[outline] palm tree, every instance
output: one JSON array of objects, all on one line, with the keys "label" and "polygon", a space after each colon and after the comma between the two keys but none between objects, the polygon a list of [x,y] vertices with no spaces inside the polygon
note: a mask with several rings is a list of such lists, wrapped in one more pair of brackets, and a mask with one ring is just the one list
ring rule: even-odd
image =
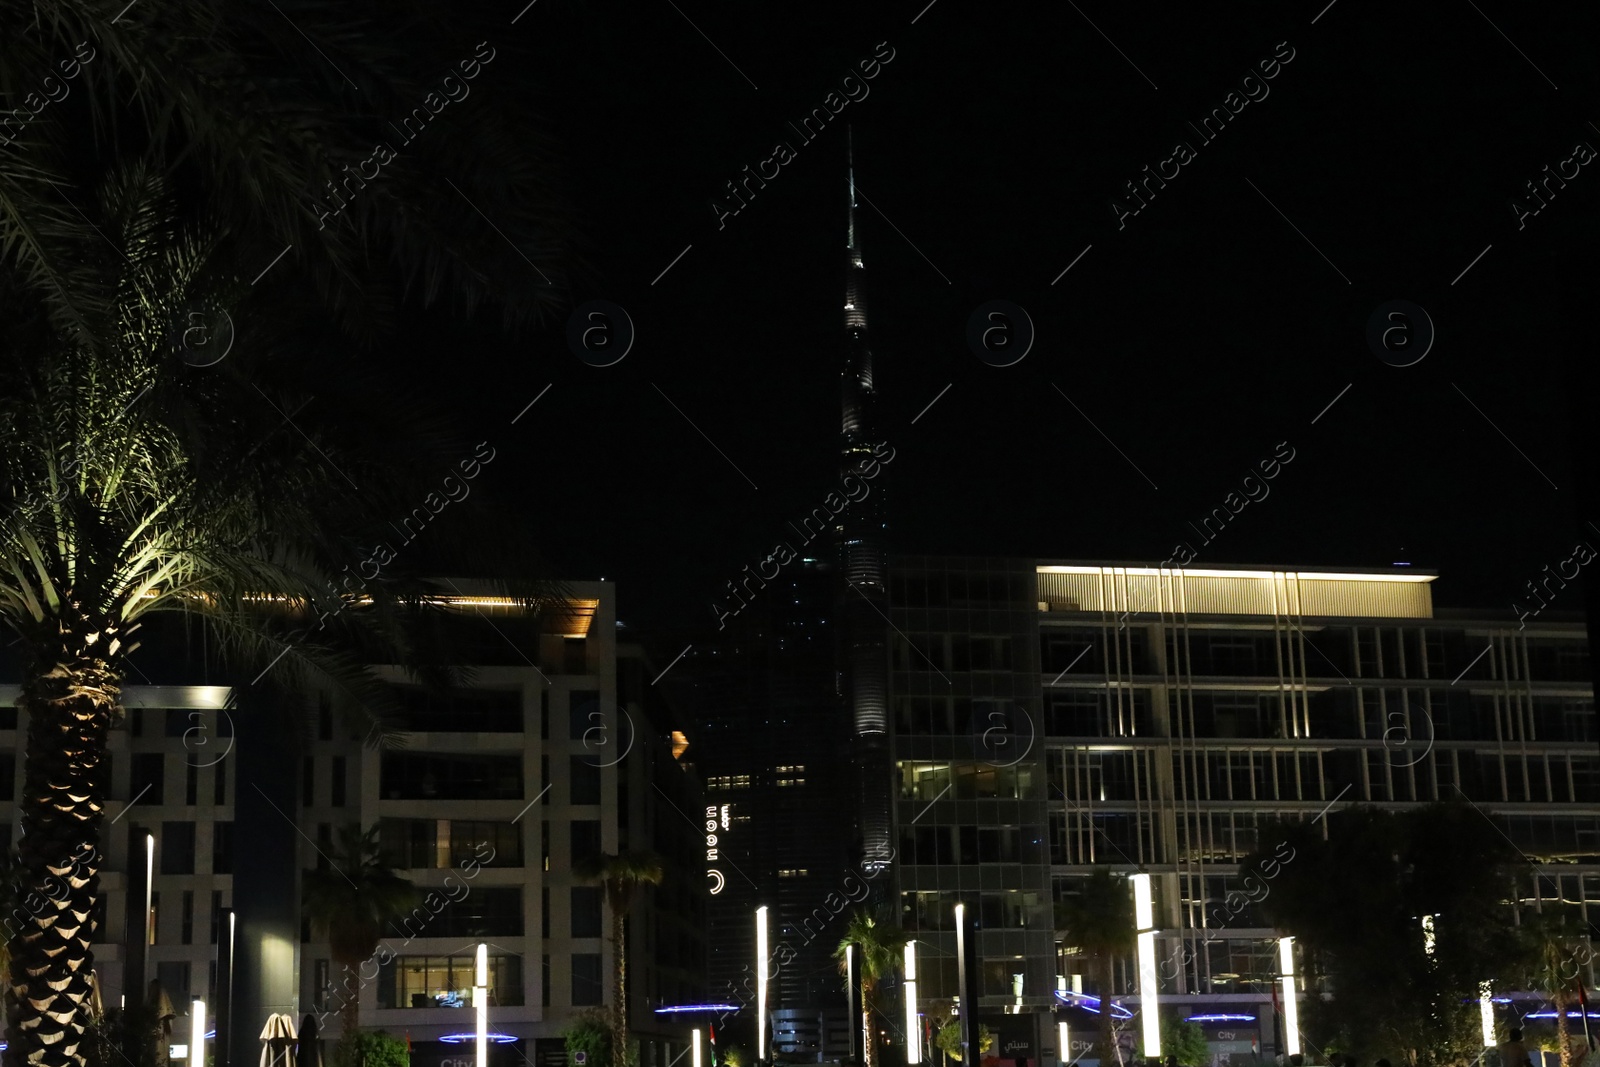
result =
[{"label": "palm tree", "polygon": [[[410,663],[428,590],[387,564],[380,580],[340,586],[374,540],[394,538],[382,529],[388,517],[409,514],[425,496],[408,471],[450,469],[471,447],[444,447],[434,420],[409,409],[362,420],[383,384],[372,375],[355,387],[346,362],[284,285],[251,287],[234,254],[241,248],[209,227],[179,225],[164,181],[151,168],[137,165],[115,171],[80,207],[95,236],[74,246],[71,234],[45,233],[40,262],[70,266],[71,307],[86,325],[74,330],[29,297],[29,282],[0,270],[0,456],[0,620],[20,636],[24,660],[19,706],[27,716],[26,765],[18,817],[20,889],[40,902],[11,937],[8,1062],[53,1067],[81,1064],[105,803],[108,732],[122,714],[119,695],[141,624],[163,612],[203,624],[232,663],[265,665],[290,694],[326,686],[363,708],[383,741],[395,735],[391,691],[368,662]],[[202,372],[176,358],[174,328],[195,308],[231,307],[237,337],[229,359]],[[354,389],[338,421],[297,410],[309,375],[326,403]],[[385,433],[391,418],[416,430]]]},{"label": "palm tree", "polygon": [[1581,925],[1569,921],[1567,916],[1552,912],[1524,914],[1522,925],[1524,951],[1532,966],[1527,989],[1542,989],[1551,999],[1556,1018],[1557,1042],[1561,1067],[1573,1067],[1575,1057],[1568,1014],[1577,1000],[1570,988],[1576,974],[1581,975],[1572,947],[1585,933]]},{"label": "palm tree", "polygon": [[898,927],[881,922],[863,909],[854,913],[834,954],[839,961],[840,974],[848,974],[850,949],[858,949],[859,981],[863,1018],[865,1067],[875,1067],[877,1060],[877,1034],[874,1022],[873,1000],[881,980],[895,971],[902,961],[902,951],[910,937]]},{"label": "palm tree", "polygon": [[83,195],[110,152],[141,153],[193,195],[196,206],[223,219],[249,252],[247,280],[285,251],[273,273],[303,268],[348,328],[368,333],[385,318],[399,286],[430,303],[443,297],[466,308],[493,301],[510,322],[525,322],[555,309],[565,289],[573,218],[558,187],[553,140],[543,132],[525,71],[534,67],[498,12],[436,0],[418,0],[405,6],[288,0],[222,7],[206,0],[145,0],[118,18],[116,6],[58,0],[0,5],[0,91],[8,100],[28,100],[38,117],[0,122],[0,248],[6,261],[50,306],[59,326],[82,328],[72,260],[56,258],[51,235],[76,231],[85,246],[99,240],[77,214]]},{"label": "palm tree", "polygon": [[1110,1000],[1113,993],[1113,968],[1115,960],[1133,950],[1136,940],[1132,899],[1126,880],[1102,869],[1090,876],[1081,895],[1057,902],[1055,909],[1055,922],[1058,938],[1095,961],[1098,972],[1098,990],[1101,996],[1099,1054],[1101,1064],[1111,1063],[1115,1057],[1116,1042]]},{"label": "palm tree", "polygon": [[574,873],[578,878],[599,884],[603,888],[611,916],[613,954],[612,1067],[629,1067],[629,1041],[626,999],[626,919],[643,886],[661,884],[664,877],[664,861],[656,853],[644,851],[626,851],[619,854],[601,854],[589,857],[574,866]]},{"label": "palm tree", "polygon": [[359,1032],[359,986],[356,970],[376,952],[386,925],[408,913],[416,902],[417,892],[414,884],[395,873],[382,852],[377,823],[364,832],[354,823],[341,828],[336,853],[329,858],[329,867],[307,871],[303,881],[303,905],[315,935],[327,939],[332,959],[344,969],[345,987],[340,1009],[342,1041]]}]

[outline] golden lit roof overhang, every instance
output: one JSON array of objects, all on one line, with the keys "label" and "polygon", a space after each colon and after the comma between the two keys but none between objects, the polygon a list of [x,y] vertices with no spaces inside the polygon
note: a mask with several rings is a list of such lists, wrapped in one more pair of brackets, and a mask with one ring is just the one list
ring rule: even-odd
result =
[{"label": "golden lit roof overhang", "polygon": [[1438,575],[1424,571],[1408,572],[1377,570],[1368,572],[1297,570],[1235,569],[1101,565],[1037,565],[1036,573],[1079,574],[1122,574],[1130,576],[1183,576],[1201,578],[1233,578],[1318,580],[1376,582],[1431,583]]},{"label": "golden lit roof overhang", "polygon": [[570,638],[586,638],[600,603],[598,599],[573,598],[555,603],[544,616],[543,632]]}]

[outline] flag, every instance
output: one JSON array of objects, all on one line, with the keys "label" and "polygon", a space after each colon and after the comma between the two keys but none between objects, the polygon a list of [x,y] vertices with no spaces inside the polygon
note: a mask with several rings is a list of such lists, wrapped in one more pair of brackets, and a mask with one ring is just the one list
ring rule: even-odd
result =
[{"label": "flag", "polygon": [[1273,1009],[1275,1014],[1281,1014],[1282,1008],[1279,996],[1278,986],[1275,981],[1271,986],[1272,999]]},{"label": "flag", "polygon": [[708,1022],[708,1042],[710,1051],[712,1067],[716,1067],[718,1060],[717,1061],[716,1042],[714,1024]]},{"label": "flag", "polygon": [[410,1054],[412,1050],[412,1044],[408,1029],[405,1033],[407,1053]]}]

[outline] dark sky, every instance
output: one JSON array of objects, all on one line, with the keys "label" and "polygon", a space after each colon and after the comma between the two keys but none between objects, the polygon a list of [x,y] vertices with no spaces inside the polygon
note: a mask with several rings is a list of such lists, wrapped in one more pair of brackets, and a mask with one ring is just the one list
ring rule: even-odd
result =
[{"label": "dark sky", "polygon": [[[1578,533],[1578,479],[1593,462],[1589,363],[1596,249],[1600,159],[1582,167],[1520,230],[1510,203],[1583,142],[1600,149],[1594,28],[1576,5],[1535,9],[1488,0],[1415,6],[1351,0],[1217,6],[936,1],[865,5],[540,0],[506,33],[533,51],[522,77],[539,88],[542,118],[563,141],[591,268],[573,296],[622,304],[638,330],[630,355],[610,368],[589,367],[568,350],[564,321],[510,343],[487,328],[437,327],[454,383],[442,389],[505,453],[495,490],[525,512],[530,536],[566,575],[621,581],[622,615],[668,631],[711,622],[710,600],[823,498],[835,479],[847,121],[853,126],[871,321],[883,433],[898,455],[886,475],[894,551],[1158,561],[1187,539],[1205,561],[1381,566],[1400,560],[1439,569],[1438,603],[1505,607],[1540,569],[1566,558]],[[985,365],[966,345],[968,315],[992,298],[1025,307],[1038,332],[1030,354],[1010,368]],[[1395,298],[1422,305],[1438,333],[1426,359],[1406,368],[1380,362],[1364,339],[1369,314]],[[1296,458],[1208,547],[1188,530],[1285,440]],[[789,127],[886,41],[895,55],[819,137],[805,144]],[[797,156],[720,232],[709,200],[783,139]],[[1182,141],[1196,154],[1121,231],[1108,203]],[[1293,56],[1209,144],[1190,129],[1263,61]],[[551,389],[513,428],[508,421],[549,383]]]}]

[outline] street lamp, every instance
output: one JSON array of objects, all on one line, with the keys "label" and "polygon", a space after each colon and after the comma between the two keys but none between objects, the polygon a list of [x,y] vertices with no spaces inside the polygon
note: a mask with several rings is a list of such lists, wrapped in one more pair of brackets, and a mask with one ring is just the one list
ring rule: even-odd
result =
[{"label": "street lamp", "polygon": [[1480,995],[1479,1002],[1482,1038],[1485,1049],[1491,1049],[1496,1047],[1495,1033],[1495,1024],[1492,997],[1492,986],[1490,982],[1482,982],[1480,986]]},{"label": "street lamp", "polygon": [[702,1032],[698,1027],[692,1030],[692,1067],[702,1067]]},{"label": "street lamp", "polygon": [[473,1002],[476,1018],[476,1067],[487,1067],[488,960],[486,943],[478,943],[476,953],[476,965],[475,984],[473,990]]},{"label": "street lamp", "polygon": [[1297,1055],[1300,1051],[1300,1043],[1298,1031],[1298,1008],[1295,990],[1293,947],[1294,937],[1279,938],[1280,969],[1285,1031],[1285,1050],[1288,1055]]},{"label": "street lamp", "polygon": [[189,1061],[191,1067],[205,1067],[206,1004],[203,1000],[197,998],[192,1001],[191,1014],[190,1054]]},{"label": "street lamp", "polygon": [[908,1064],[920,1064],[922,1059],[920,1044],[920,1030],[917,1013],[917,978],[915,941],[908,941],[904,947],[904,997],[906,1048],[906,1060]]},{"label": "street lamp", "polygon": [[[1138,873],[1129,876],[1134,891],[1139,973],[1139,990],[1144,1038],[1145,1056],[1158,1059],[1161,1054],[1161,1045],[1158,997],[1158,981],[1155,953],[1155,935],[1150,875],[1146,873]],[[1106,1000],[1102,1009],[1109,1011],[1109,989],[1102,995]]]},{"label": "street lamp", "polygon": [[757,979],[758,988],[757,1019],[757,1062],[766,1062],[768,977],[768,906],[762,906],[756,909],[756,943],[758,970]]}]

